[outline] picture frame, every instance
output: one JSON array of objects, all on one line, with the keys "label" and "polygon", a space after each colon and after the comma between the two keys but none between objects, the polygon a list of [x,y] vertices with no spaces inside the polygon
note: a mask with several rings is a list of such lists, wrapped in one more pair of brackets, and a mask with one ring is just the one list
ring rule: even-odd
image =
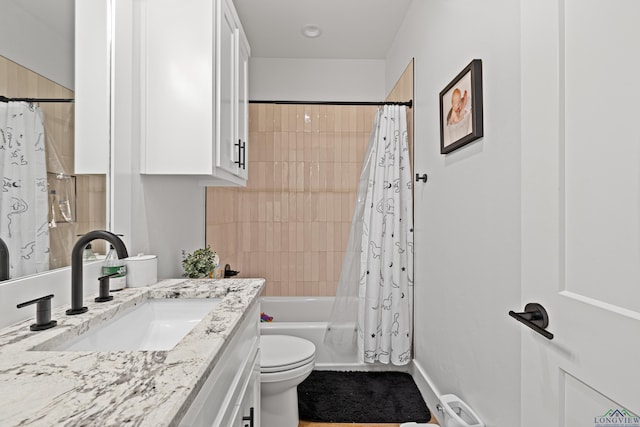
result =
[{"label": "picture frame", "polygon": [[482,59],[474,59],[439,93],[440,117],[440,154],[446,154],[458,149],[482,137],[483,133],[483,102],[482,79]]}]

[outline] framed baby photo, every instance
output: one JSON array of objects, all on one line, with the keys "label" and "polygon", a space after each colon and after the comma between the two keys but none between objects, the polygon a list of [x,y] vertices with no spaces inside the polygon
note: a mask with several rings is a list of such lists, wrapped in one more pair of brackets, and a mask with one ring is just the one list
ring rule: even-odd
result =
[{"label": "framed baby photo", "polygon": [[482,89],[482,60],[476,58],[470,63],[439,93],[440,119],[440,154],[446,154],[458,149],[483,136],[483,112]]}]

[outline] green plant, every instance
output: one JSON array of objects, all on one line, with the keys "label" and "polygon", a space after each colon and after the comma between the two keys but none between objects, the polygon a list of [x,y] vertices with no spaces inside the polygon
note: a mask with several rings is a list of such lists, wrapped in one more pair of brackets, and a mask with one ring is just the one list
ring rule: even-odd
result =
[{"label": "green plant", "polygon": [[183,249],[182,254],[183,257],[182,264],[185,274],[183,275],[190,278],[204,278],[211,277],[218,264],[219,259],[215,251],[211,250],[210,245],[204,248],[196,250],[192,253],[187,254]]}]

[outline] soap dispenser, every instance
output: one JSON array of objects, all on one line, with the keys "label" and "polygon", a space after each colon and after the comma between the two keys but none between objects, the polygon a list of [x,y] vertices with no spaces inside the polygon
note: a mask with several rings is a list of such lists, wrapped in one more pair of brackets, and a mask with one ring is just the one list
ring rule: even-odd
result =
[{"label": "soap dispenser", "polygon": [[124,260],[118,258],[118,256],[112,244],[106,256],[104,264],[102,268],[102,276],[110,276],[109,284],[110,282],[109,290],[114,291],[123,290],[126,286],[126,277],[127,269]]}]

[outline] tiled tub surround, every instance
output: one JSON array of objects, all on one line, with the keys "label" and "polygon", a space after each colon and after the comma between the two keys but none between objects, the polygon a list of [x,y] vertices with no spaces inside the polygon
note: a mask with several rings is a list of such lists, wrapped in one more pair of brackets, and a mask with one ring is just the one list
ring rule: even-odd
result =
[{"label": "tiled tub surround", "polygon": [[[258,303],[258,296],[264,287],[264,279],[188,280],[177,279],[163,281],[151,287],[129,288],[112,294],[115,298],[111,302],[99,304],[88,298],[84,301],[89,310],[85,315],[65,316],[63,308],[54,310],[52,317],[59,325],[46,331],[30,332],[29,327],[33,319],[0,329],[0,416],[3,426],[23,425],[108,426],[168,426],[177,425],[222,354],[248,309]],[[170,351],[84,352],[44,351],[113,317],[119,312],[150,298],[222,298],[221,302]]]}]

